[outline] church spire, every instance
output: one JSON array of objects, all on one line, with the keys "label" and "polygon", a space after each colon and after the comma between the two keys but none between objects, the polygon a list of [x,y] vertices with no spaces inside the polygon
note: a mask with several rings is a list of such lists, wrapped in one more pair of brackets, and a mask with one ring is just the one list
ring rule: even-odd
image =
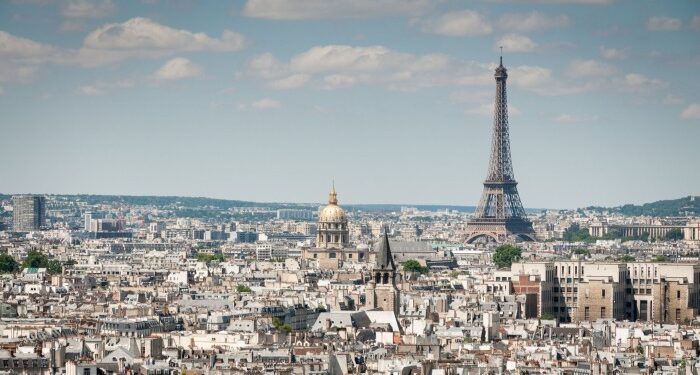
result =
[{"label": "church spire", "polygon": [[377,250],[377,268],[382,269],[396,270],[396,266],[391,251],[388,236],[388,229],[386,226],[384,229],[384,235],[382,241],[379,246]]},{"label": "church spire", "polygon": [[329,194],[329,199],[328,203],[333,205],[337,205],[338,201],[337,199],[337,195],[334,183],[334,179],[332,183],[332,188]]}]

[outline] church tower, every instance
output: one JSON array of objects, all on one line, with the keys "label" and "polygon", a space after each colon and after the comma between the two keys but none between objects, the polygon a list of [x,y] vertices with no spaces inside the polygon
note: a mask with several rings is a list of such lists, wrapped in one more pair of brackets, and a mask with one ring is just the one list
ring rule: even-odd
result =
[{"label": "church tower", "polygon": [[400,293],[396,285],[397,268],[391,253],[388,236],[385,229],[384,237],[376,248],[376,262],[373,266],[372,273],[372,278],[369,282],[366,288],[366,301],[368,309],[379,309],[385,311],[393,311],[398,320],[399,313]]}]

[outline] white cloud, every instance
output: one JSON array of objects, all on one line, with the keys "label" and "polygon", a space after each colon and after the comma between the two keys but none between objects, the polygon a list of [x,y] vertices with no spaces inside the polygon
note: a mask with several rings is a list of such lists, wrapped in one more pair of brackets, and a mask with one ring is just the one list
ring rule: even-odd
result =
[{"label": "white cloud", "polygon": [[530,52],[536,49],[538,45],[528,37],[526,36],[515,34],[509,34],[503,36],[496,41],[494,45],[494,50],[498,51],[500,47],[503,47],[504,51],[509,53],[526,52]]},{"label": "white cloud", "polygon": [[280,102],[269,98],[265,98],[258,100],[251,103],[251,107],[255,109],[261,110],[278,108],[282,105],[281,104]]},{"label": "white cloud", "polygon": [[274,80],[269,82],[268,85],[272,88],[282,90],[287,89],[291,89],[301,87],[307,83],[310,79],[310,75],[306,74],[294,74],[284,78]]},{"label": "white cloud", "polygon": [[609,60],[620,60],[628,58],[628,48],[619,49],[611,48],[607,48],[601,45],[600,52],[602,57]]},{"label": "white cloud", "polygon": [[38,66],[34,65],[30,65],[8,61],[3,61],[0,58],[0,82],[25,82],[33,80],[36,76],[38,71]]},{"label": "white cloud", "polygon": [[248,0],[243,9],[243,14],[249,17],[282,20],[296,20],[330,18],[353,18],[398,15],[416,15],[433,6],[430,0]]},{"label": "white cloud", "polygon": [[670,93],[669,93],[663,98],[662,102],[665,104],[670,105],[680,105],[686,102],[685,101],[684,99],[680,97]]},{"label": "white cloud", "polygon": [[78,93],[88,96],[93,96],[102,95],[107,93],[113,89],[124,89],[129,88],[135,86],[135,81],[132,79],[122,79],[124,80],[112,81],[113,82],[98,81],[91,84],[80,86],[78,89]]},{"label": "white cloud", "polygon": [[524,88],[537,88],[547,84],[552,81],[551,71],[546,68],[534,66],[521,66],[510,69],[509,80],[515,85]]},{"label": "white cloud", "polygon": [[493,28],[488,20],[478,12],[470,10],[462,10],[443,14],[437,17],[428,19],[420,22],[422,31],[436,34],[459,37],[464,36],[478,36],[490,34],[493,30]]},{"label": "white cloud", "polygon": [[648,19],[646,26],[649,31],[675,31],[680,30],[683,22],[679,19],[670,17],[662,16],[655,16]]},{"label": "white cloud", "polygon": [[615,69],[612,65],[596,61],[597,60],[572,60],[568,66],[567,71],[571,76],[578,77],[601,77],[608,76],[614,73]]},{"label": "white cloud", "polygon": [[580,118],[570,114],[563,113],[558,115],[553,118],[553,121],[559,123],[573,123],[581,121]]},{"label": "white cloud", "polygon": [[156,79],[163,80],[176,80],[197,77],[202,74],[202,68],[185,58],[177,57],[166,62],[154,75]]},{"label": "white cloud", "polygon": [[91,96],[95,96],[102,95],[106,93],[106,91],[102,89],[92,85],[87,85],[79,87],[79,91],[82,95]]},{"label": "white cloud", "polygon": [[61,12],[63,16],[74,18],[101,18],[113,14],[116,9],[116,7],[111,0],[67,0],[62,7]]},{"label": "white cloud", "polygon": [[110,50],[116,52],[126,52],[130,51],[145,52],[201,51],[205,50],[212,51],[234,51],[242,49],[246,40],[242,35],[226,30],[219,39],[210,37],[204,33],[195,33],[185,30],[178,30],[158,23],[148,18],[136,17],[122,23],[107,24],[88,34],[84,41],[84,48],[96,50]]},{"label": "white cloud", "polygon": [[371,82],[386,84],[395,89],[413,89],[417,87],[432,86],[443,84],[451,78],[447,76],[453,67],[449,58],[438,54],[416,55],[399,52],[382,46],[357,47],[345,45],[328,45],[314,47],[293,57],[287,62],[280,62],[272,55],[268,53],[253,58],[248,65],[250,74],[264,80],[268,86],[280,89],[299,87],[313,81],[323,88],[336,88]]},{"label": "white cloud", "polygon": [[692,29],[696,30],[700,30],[700,15],[694,15],[692,19],[690,24]]},{"label": "white cloud", "polygon": [[[325,89],[334,89],[367,84],[381,85],[391,90],[414,90],[431,87],[491,87],[494,83],[494,64],[485,64],[472,61],[453,60],[444,55],[438,54],[416,55],[397,51],[381,46],[358,47],[345,45],[316,46],[292,57],[287,61],[280,61],[270,53],[259,55],[248,62],[248,76],[260,79],[266,86],[279,89],[309,86]],[[591,90],[597,86],[593,82],[573,83],[554,77],[549,69],[537,66],[516,66],[509,69],[509,82],[516,87],[543,95],[569,95]]]},{"label": "white cloud", "polygon": [[136,17],[121,23],[107,24],[91,32],[85,38],[80,49],[67,49],[55,47],[0,31],[0,80],[29,80],[33,78],[41,65],[49,63],[86,66],[96,66],[123,61],[132,58],[162,58],[181,52],[204,51],[224,52],[241,50],[245,44],[245,38],[239,34],[225,29],[220,38],[213,38],[204,33],[171,28],[146,18]]},{"label": "white cloud", "polygon": [[692,103],[682,111],[681,116],[683,119],[687,119],[691,120],[696,119],[700,119],[700,104],[696,103]]},{"label": "white cloud", "polygon": [[549,16],[540,12],[534,11],[526,14],[506,14],[501,17],[499,21],[500,27],[506,30],[518,32],[529,32],[538,30],[542,30],[565,27],[570,24],[570,17],[563,15]]},{"label": "white cloud", "polygon": [[637,92],[648,92],[664,88],[668,85],[661,80],[650,78],[644,75],[635,73],[629,73],[624,76],[620,83],[623,89],[625,90]]},{"label": "white cloud", "polygon": [[8,60],[18,60],[22,62],[31,62],[37,60],[42,60],[56,53],[59,50],[51,46],[34,41],[26,38],[16,36],[0,30],[0,58]]}]

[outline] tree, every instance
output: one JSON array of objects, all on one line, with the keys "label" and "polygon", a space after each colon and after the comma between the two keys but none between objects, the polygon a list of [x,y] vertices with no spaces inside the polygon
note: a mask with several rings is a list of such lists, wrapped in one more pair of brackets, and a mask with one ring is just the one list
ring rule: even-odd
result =
[{"label": "tree", "polygon": [[591,237],[587,229],[581,228],[579,224],[573,223],[567,228],[563,234],[563,240],[571,242],[591,242],[595,239]]},{"label": "tree", "polygon": [[197,256],[197,260],[201,262],[205,262],[208,265],[212,263],[214,261],[221,262],[225,261],[225,256],[221,253],[217,253],[213,254],[209,253],[198,253]]},{"label": "tree", "polygon": [[625,262],[634,262],[636,261],[635,257],[634,257],[630,255],[624,255],[620,257],[620,261]]},{"label": "tree", "polygon": [[573,254],[578,255],[589,256],[591,255],[590,250],[586,249],[578,248],[580,249],[575,249],[573,252]]},{"label": "tree", "polygon": [[249,293],[252,291],[251,288],[246,285],[242,284],[239,284],[237,287],[237,291],[240,293]]},{"label": "tree", "polygon": [[505,268],[510,267],[513,262],[519,260],[522,254],[522,250],[518,247],[511,245],[502,245],[497,247],[493,256],[493,261],[498,268]]},{"label": "tree", "polygon": [[47,256],[37,250],[31,250],[28,254],[22,265],[23,268],[47,268],[49,260]]},{"label": "tree", "polygon": [[62,273],[62,264],[57,260],[49,259],[46,255],[41,252],[37,250],[31,250],[28,254],[22,265],[23,268],[46,268],[48,274],[58,274]]},{"label": "tree", "polygon": [[56,260],[49,260],[47,266],[46,266],[48,274],[52,274],[53,275],[62,273],[62,266],[60,262]]},{"label": "tree", "polygon": [[672,241],[681,240],[684,238],[683,233],[681,229],[672,229],[664,235],[664,239],[668,241]]},{"label": "tree", "polygon": [[555,318],[552,314],[548,313],[543,313],[540,317],[541,320],[555,320]]},{"label": "tree", "polygon": [[667,256],[663,255],[658,255],[653,258],[653,262],[667,262],[671,259]]},{"label": "tree", "polygon": [[15,260],[12,256],[2,253],[4,254],[0,254],[0,273],[13,273],[17,271],[19,267],[18,263]]},{"label": "tree", "polygon": [[429,270],[425,267],[421,266],[421,265],[417,260],[413,259],[409,259],[402,264],[403,268],[404,271],[409,272],[425,273]]}]

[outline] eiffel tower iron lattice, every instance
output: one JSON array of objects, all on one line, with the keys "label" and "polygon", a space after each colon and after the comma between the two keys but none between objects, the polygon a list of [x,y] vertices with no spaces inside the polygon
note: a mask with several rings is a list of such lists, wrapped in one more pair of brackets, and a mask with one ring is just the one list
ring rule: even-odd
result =
[{"label": "eiffel tower iron lattice", "polygon": [[476,209],[474,217],[466,224],[467,243],[475,242],[480,239],[492,240],[499,243],[504,242],[509,238],[519,238],[523,240],[534,240],[534,232],[532,224],[527,218],[521,202],[513,172],[510,148],[506,86],[507,70],[503,65],[501,56],[500,65],[495,69],[496,91],[492,139],[490,159],[488,171],[480,201]]}]

